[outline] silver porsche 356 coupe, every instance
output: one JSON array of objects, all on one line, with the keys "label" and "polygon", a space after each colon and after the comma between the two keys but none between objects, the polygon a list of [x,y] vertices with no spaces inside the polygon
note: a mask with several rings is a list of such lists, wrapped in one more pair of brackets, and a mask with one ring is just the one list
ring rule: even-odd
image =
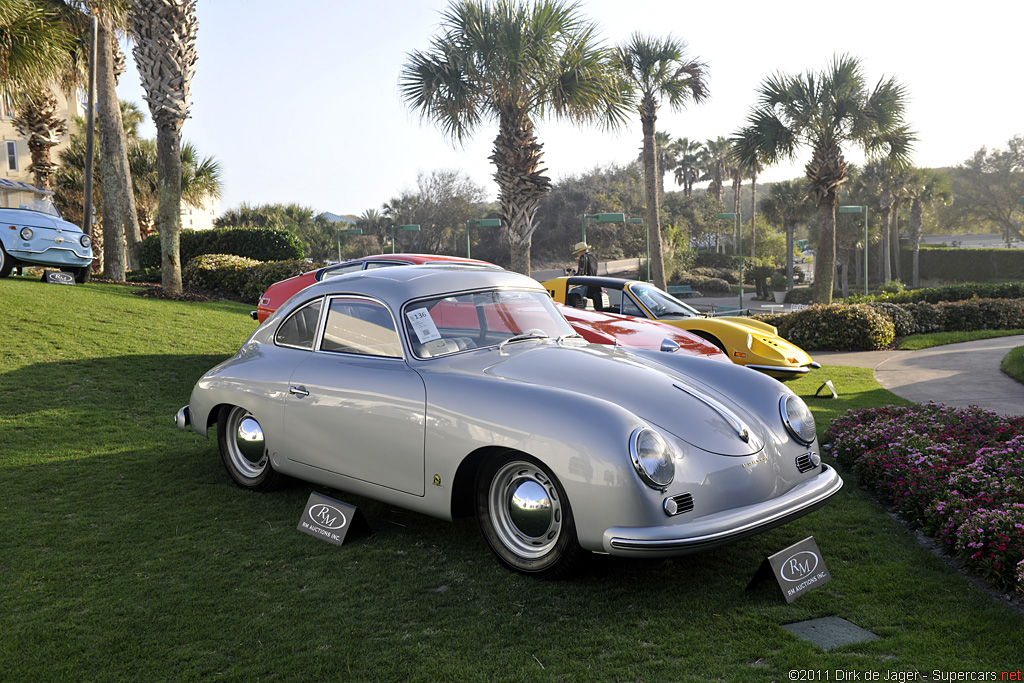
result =
[{"label": "silver porsche 356 coupe", "polygon": [[591,344],[574,333],[539,282],[507,271],[441,265],[361,271],[321,282],[300,291],[268,318],[234,356],[203,375],[175,421],[207,437],[214,425],[223,463],[235,483],[246,489],[267,491],[291,476],[445,519],[475,513],[485,542],[501,563],[523,574],[550,577],[564,573],[583,551],[637,556],[679,555],[729,543],[787,522],[820,507],[842,488],[842,479],[819,458],[814,419],[803,401],[784,385],[760,373],[703,357]]}]

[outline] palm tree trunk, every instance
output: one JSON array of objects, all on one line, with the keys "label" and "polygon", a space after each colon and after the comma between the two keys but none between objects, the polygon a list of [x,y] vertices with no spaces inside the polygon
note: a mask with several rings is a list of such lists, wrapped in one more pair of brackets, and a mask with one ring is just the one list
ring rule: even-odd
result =
[{"label": "palm tree trunk", "polygon": [[172,293],[182,293],[182,284],[180,258],[180,228],[181,165],[179,128],[181,120],[169,118],[157,127],[157,162],[159,182],[159,205],[157,215],[157,226],[160,236],[162,259],[162,285],[165,291]]},{"label": "palm tree trunk", "polygon": [[96,85],[97,123],[100,147],[100,171],[102,179],[102,205],[104,242],[103,267],[104,277],[115,280],[125,280],[124,215],[126,211],[121,177],[115,160],[119,158],[118,144],[121,138],[118,128],[123,130],[119,105],[115,89],[113,58],[113,46],[115,39],[112,28],[104,17],[100,16],[97,25],[97,54]]},{"label": "palm tree trunk", "polygon": [[911,234],[913,254],[912,265],[912,288],[920,288],[919,253],[920,241],[922,232],[923,220],[923,203],[918,199],[914,199],[911,208]]},{"label": "palm tree trunk", "polygon": [[740,244],[742,240],[741,202],[741,197],[740,192],[742,179],[736,178],[733,182],[734,198],[733,203],[734,215],[734,252],[742,258]]},{"label": "palm tree trunk", "polygon": [[655,116],[653,111],[642,113],[641,117],[643,134],[643,159],[646,206],[646,222],[652,238],[651,244],[652,250],[652,276],[655,286],[664,289],[666,285],[666,278],[663,247],[660,222],[660,211],[657,181],[658,175],[655,136]]},{"label": "palm tree trunk", "polygon": [[899,199],[895,199],[893,203],[890,219],[890,231],[891,245],[890,249],[892,255],[893,271],[895,279],[902,281],[901,262],[901,258],[899,242],[899,209],[900,203]]},{"label": "palm tree trunk", "polygon": [[786,238],[786,267],[787,281],[788,285],[787,289],[792,290],[794,287],[794,260],[793,256],[795,224],[792,220],[784,220],[784,226]]},{"label": "palm tree trunk", "polygon": [[752,184],[751,217],[751,249],[750,254],[753,259],[755,257],[756,235],[756,216],[757,174],[756,170],[751,174]]},{"label": "palm tree trunk", "polygon": [[534,219],[542,199],[550,190],[551,180],[542,174],[547,170],[540,168],[543,146],[537,141],[531,118],[515,111],[501,114],[499,125],[499,132],[494,142],[493,152],[490,158],[496,169],[493,177],[499,187],[499,202],[507,230],[510,249],[511,270],[528,275],[531,269],[530,254],[533,234],[536,228]]},{"label": "palm tree trunk", "polygon": [[818,205],[818,221],[819,225],[818,246],[814,261],[815,281],[813,291],[813,303],[831,304],[834,283],[835,249],[835,209],[837,202],[837,189],[833,186],[820,199]]},{"label": "palm tree trunk", "polygon": [[890,216],[892,204],[892,195],[891,191],[884,191],[879,200],[879,206],[881,214],[881,222],[880,257],[882,269],[882,282],[887,284],[891,279],[890,237],[889,239],[890,225]]}]

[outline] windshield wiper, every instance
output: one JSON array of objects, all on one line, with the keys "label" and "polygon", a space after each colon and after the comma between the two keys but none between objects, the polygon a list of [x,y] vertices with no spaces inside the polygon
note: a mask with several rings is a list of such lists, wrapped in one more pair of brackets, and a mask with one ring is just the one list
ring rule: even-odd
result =
[{"label": "windshield wiper", "polygon": [[530,332],[525,332],[511,336],[499,343],[498,349],[499,351],[507,344],[511,342],[532,339],[544,339],[549,338],[549,335],[541,331],[532,331]]}]

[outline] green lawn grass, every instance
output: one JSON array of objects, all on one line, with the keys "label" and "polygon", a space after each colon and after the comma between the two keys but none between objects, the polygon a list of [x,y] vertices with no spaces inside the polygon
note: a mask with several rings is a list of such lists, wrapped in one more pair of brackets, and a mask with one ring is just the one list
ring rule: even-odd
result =
[{"label": "green lawn grass", "polygon": [[[174,428],[172,418],[203,371],[235,351],[254,327],[245,304],[197,304],[136,297],[129,287],[99,284],[57,287],[26,278],[0,279],[0,603],[0,681],[328,680],[389,681],[786,681],[790,671],[990,671],[1019,670],[1024,646],[1024,619],[965,580],[925,549],[847,476],[847,486],[828,506],[798,521],[726,548],[684,558],[639,560],[594,556],[577,577],[556,583],[525,579],[499,568],[480,539],[473,519],[443,522],[333,490],[317,489],[360,507],[375,533],[335,547],[295,531],[311,486],[299,483],[279,493],[260,495],[237,489],[222,469],[214,442]],[[828,366],[790,385],[810,403],[822,432],[832,416],[849,409],[905,401],[879,388],[867,369]],[[773,584],[744,590],[764,557],[813,534],[833,577],[831,582],[787,606]],[[879,640],[826,652],[785,632],[781,625],[835,614],[879,635]],[[824,379],[833,379],[839,399],[811,398]]]},{"label": "green lawn grass", "polygon": [[985,339],[1020,335],[1024,334],[1024,330],[983,330],[947,332],[913,335],[909,335],[901,340],[898,346],[899,350],[918,350],[943,345]]},{"label": "green lawn grass", "polygon": [[1015,380],[1024,383],[1024,346],[1012,349],[1004,358],[1001,364],[1002,371]]}]

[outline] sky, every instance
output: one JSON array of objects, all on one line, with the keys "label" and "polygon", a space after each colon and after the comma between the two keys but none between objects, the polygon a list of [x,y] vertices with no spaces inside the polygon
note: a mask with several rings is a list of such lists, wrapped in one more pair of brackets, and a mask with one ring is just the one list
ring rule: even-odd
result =
[{"label": "sky", "polygon": [[[400,98],[397,79],[410,51],[429,49],[448,0],[292,0],[288,3],[259,0],[197,0],[198,60],[191,91],[192,107],[181,136],[223,164],[222,211],[247,204],[292,203],[338,214],[358,215],[416,187],[417,176],[441,169],[459,169],[483,187],[492,201],[498,194],[488,159],[497,127],[485,123],[465,145],[452,144],[439,129],[410,110]],[[918,134],[913,161],[919,167],[955,166],[982,147],[1002,149],[1013,135],[1024,134],[1024,87],[1019,80],[1020,44],[1024,30],[1024,2],[981,0],[968,4],[926,3],[921,0],[864,0],[854,3],[787,1],[717,3],[669,0],[579,0],[582,12],[595,22],[608,45],[624,43],[635,31],[658,37],[670,35],[687,42],[689,55],[707,63],[710,98],[679,111],[661,108],[656,126],[673,137],[705,140],[730,135],[743,126],[756,100],[757,85],[775,73],[793,75],[825,69],[837,53],[860,58],[869,85],[893,76],[908,89],[907,121]],[[546,119],[535,123],[549,177],[555,180],[635,159],[643,142],[639,117],[616,133]],[[117,94],[149,112],[131,56]],[[758,181],[768,182],[801,176],[810,151],[804,149],[793,163],[767,168]],[[854,147],[847,156],[854,164],[864,160]],[[155,129],[148,123],[142,135],[155,138]]]}]

